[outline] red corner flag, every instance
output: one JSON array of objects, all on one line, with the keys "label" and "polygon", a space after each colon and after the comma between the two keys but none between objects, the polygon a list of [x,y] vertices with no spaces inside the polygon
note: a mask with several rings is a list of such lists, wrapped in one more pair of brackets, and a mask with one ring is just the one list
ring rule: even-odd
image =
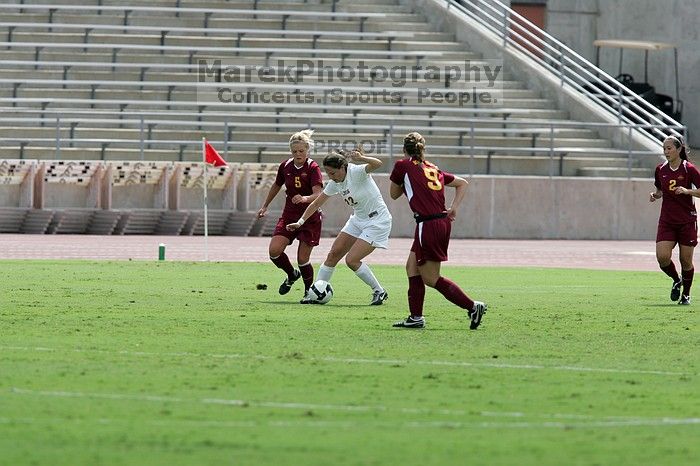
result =
[{"label": "red corner flag", "polygon": [[227,165],[226,161],[222,158],[213,146],[204,139],[203,138],[204,150],[204,161],[208,164],[210,164],[216,167],[225,166]]}]

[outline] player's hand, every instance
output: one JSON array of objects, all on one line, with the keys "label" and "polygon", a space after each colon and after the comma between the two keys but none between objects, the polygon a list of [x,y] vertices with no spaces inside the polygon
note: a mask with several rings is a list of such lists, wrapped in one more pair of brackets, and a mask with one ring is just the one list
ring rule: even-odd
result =
[{"label": "player's hand", "polygon": [[261,218],[265,217],[266,213],[267,213],[267,209],[266,207],[262,207],[257,213],[257,218]]},{"label": "player's hand", "polygon": [[307,201],[306,197],[299,194],[296,194],[291,200],[293,204],[306,203]]},{"label": "player's hand", "polygon": [[687,188],[683,187],[677,187],[674,192],[676,193],[674,194],[688,194],[689,192],[689,190]]},{"label": "player's hand", "polygon": [[451,208],[447,210],[447,218],[452,222],[456,219],[457,213],[454,209]]},{"label": "player's hand", "polygon": [[294,231],[301,227],[300,226],[298,222],[297,222],[286,225],[286,229],[289,231]]}]

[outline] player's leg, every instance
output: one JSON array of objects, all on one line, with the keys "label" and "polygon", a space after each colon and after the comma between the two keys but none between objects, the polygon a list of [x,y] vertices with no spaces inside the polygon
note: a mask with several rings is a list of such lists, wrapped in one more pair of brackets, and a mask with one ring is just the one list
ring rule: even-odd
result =
[{"label": "player's leg", "polygon": [[300,273],[304,283],[304,292],[305,294],[313,283],[314,279],[314,270],[310,260],[310,256],[314,246],[311,245],[303,241],[299,241],[299,244],[297,252],[297,259],[299,266]]},{"label": "player's leg", "polygon": [[318,279],[330,282],[333,273],[337,264],[350,250],[357,238],[343,231],[341,231],[334,241],[324,263],[319,268]]},{"label": "player's leg", "polygon": [[279,268],[285,272],[287,276],[280,286],[279,289],[279,293],[283,295],[289,292],[294,282],[299,279],[301,275],[300,272],[293,267],[286,253],[284,252],[287,246],[291,243],[291,239],[286,236],[280,235],[274,235],[271,239],[269,246],[269,256],[271,261]]},{"label": "player's leg", "polygon": [[448,259],[447,254],[451,224],[448,218],[425,222],[421,232],[422,236],[421,241],[422,247],[422,260],[419,260],[419,270],[425,284],[437,290],[447,299],[454,304],[466,310],[471,322],[469,327],[474,330],[479,326],[483,315],[486,311],[487,307],[485,303],[473,300],[455,283],[440,275],[440,264]]},{"label": "player's leg", "polygon": [[[676,241],[665,240],[657,241],[656,246],[656,256],[660,269],[673,280],[673,282],[670,297],[672,301],[678,301],[680,297],[682,284],[683,282],[677,271],[676,267],[672,260],[672,253],[674,246],[675,248]],[[657,233],[657,239],[659,236]]]},{"label": "player's leg", "polygon": [[320,241],[322,224],[320,220],[319,221],[309,222],[305,223],[297,232],[297,239],[299,242],[299,247],[297,253],[297,258],[300,270],[304,283],[304,296],[300,302],[302,304],[309,304],[313,302],[308,295],[308,291],[314,281],[314,272],[313,267],[310,262],[310,256],[314,247],[318,245]]},{"label": "player's leg", "polygon": [[361,230],[357,240],[346,256],[346,263],[351,270],[374,291],[370,305],[380,305],[388,299],[388,293],[379,282],[368,265],[362,260],[378,248],[387,249],[389,244],[389,235],[391,230],[392,220],[390,214],[382,215],[378,218],[366,220],[362,222],[358,222],[358,225]]},{"label": "player's leg", "polygon": [[393,324],[394,327],[403,328],[423,328],[425,324],[423,313],[423,308],[425,292],[425,284],[424,284],[418,268],[416,254],[413,250],[415,242],[406,262],[406,270],[409,284],[407,293],[409,310],[409,315],[406,319]]},{"label": "player's leg", "polygon": [[373,289],[373,296],[370,305],[380,305],[388,298],[388,294],[379,282],[368,265],[362,260],[374,251],[376,248],[363,239],[357,239],[345,256],[345,261],[349,268],[354,271],[357,276],[365,283]]},{"label": "player's leg", "polygon": [[682,294],[678,303],[682,305],[690,304],[690,291],[692,284],[694,273],[693,257],[694,249],[697,244],[697,222],[690,222],[679,228],[678,236],[680,263],[681,263],[683,288]]}]

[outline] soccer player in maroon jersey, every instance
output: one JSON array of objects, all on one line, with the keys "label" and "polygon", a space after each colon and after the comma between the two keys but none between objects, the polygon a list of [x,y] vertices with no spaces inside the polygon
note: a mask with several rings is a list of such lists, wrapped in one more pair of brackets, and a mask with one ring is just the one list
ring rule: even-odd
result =
[{"label": "soccer player in maroon jersey", "polygon": [[[440,170],[436,166],[425,160],[425,140],[418,132],[412,132],[405,137],[403,147],[405,158],[396,162],[390,176],[390,196],[395,200],[405,193],[417,224],[414,235],[414,239],[406,265],[409,286],[408,291],[408,302],[410,314],[406,319],[395,323],[393,327],[406,328],[423,328],[425,324],[423,312],[425,284],[437,290],[451,302],[466,310],[470,320],[470,329],[474,330],[478,327],[487,308],[485,303],[471,300],[457,284],[440,275],[441,262],[446,261],[452,222],[465,195],[468,182],[462,178]],[[449,209],[445,208],[445,185],[456,189],[455,197]]]},{"label": "soccer player in maroon jersey", "polygon": [[[693,257],[694,249],[697,244],[697,214],[692,196],[700,197],[700,173],[696,167],[688,161],[687,150],[680,137],[670,136],[663,141],[664,156],[667,160],[655,168],[655,183],[656,191],[650,193],[650,202],[663,198],[656,237],[656,256],[660,267],[673,281],[670,297],[681,305],[690,305],[690,294],[694,273]],[[679,255],[682,272],[680,278],[672,259],[672,249],[679,243]]]},{"label": "soccer player in maroon jersey", "polygon": [[[304,294],[313,283],[314,271],[309,259],[312,249],[320,243],[322,217],[320,211],[315,212],[299,230],[289,231],[285,226],[298,220],[311,202],[316,199],[323,189],[322,174],[318,164],[307,156],[315,143],[312,138],[313,130],[304,130],[291,135],[290,142],[291,158],[280,164],[275,181],[270,188],[268,195],[258,213],[258,218],[264,217],[270,204],[284,185],[286,189],[286,199],[282,215],[278,220],[269,245],[270,260],[288,275],[278,289],[281,295],[287,294],[293,285],[299,278],[303,279],[305,289]],[[298,239],[297,260],[299,270],[294,268],[285,252],[286,247],[292,243],[294,239]]]}]

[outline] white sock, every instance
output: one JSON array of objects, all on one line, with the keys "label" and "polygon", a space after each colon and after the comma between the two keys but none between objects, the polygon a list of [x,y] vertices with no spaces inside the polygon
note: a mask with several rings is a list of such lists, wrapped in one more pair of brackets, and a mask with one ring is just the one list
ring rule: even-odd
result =
[{"label": "white sock", "polygon": [[362,263],[360,267],[354,272],[359,278],[373,289],[373,290],[384,291],[383,287],[381,286],[371,270],[367,264]]},{"label": "white sock", "polygon": [[335,269],[335,267],[329,267],[324,264],[322,264],[319,268],[317,276],[317,280],[323,280],[329,283],[332,276]]}]

